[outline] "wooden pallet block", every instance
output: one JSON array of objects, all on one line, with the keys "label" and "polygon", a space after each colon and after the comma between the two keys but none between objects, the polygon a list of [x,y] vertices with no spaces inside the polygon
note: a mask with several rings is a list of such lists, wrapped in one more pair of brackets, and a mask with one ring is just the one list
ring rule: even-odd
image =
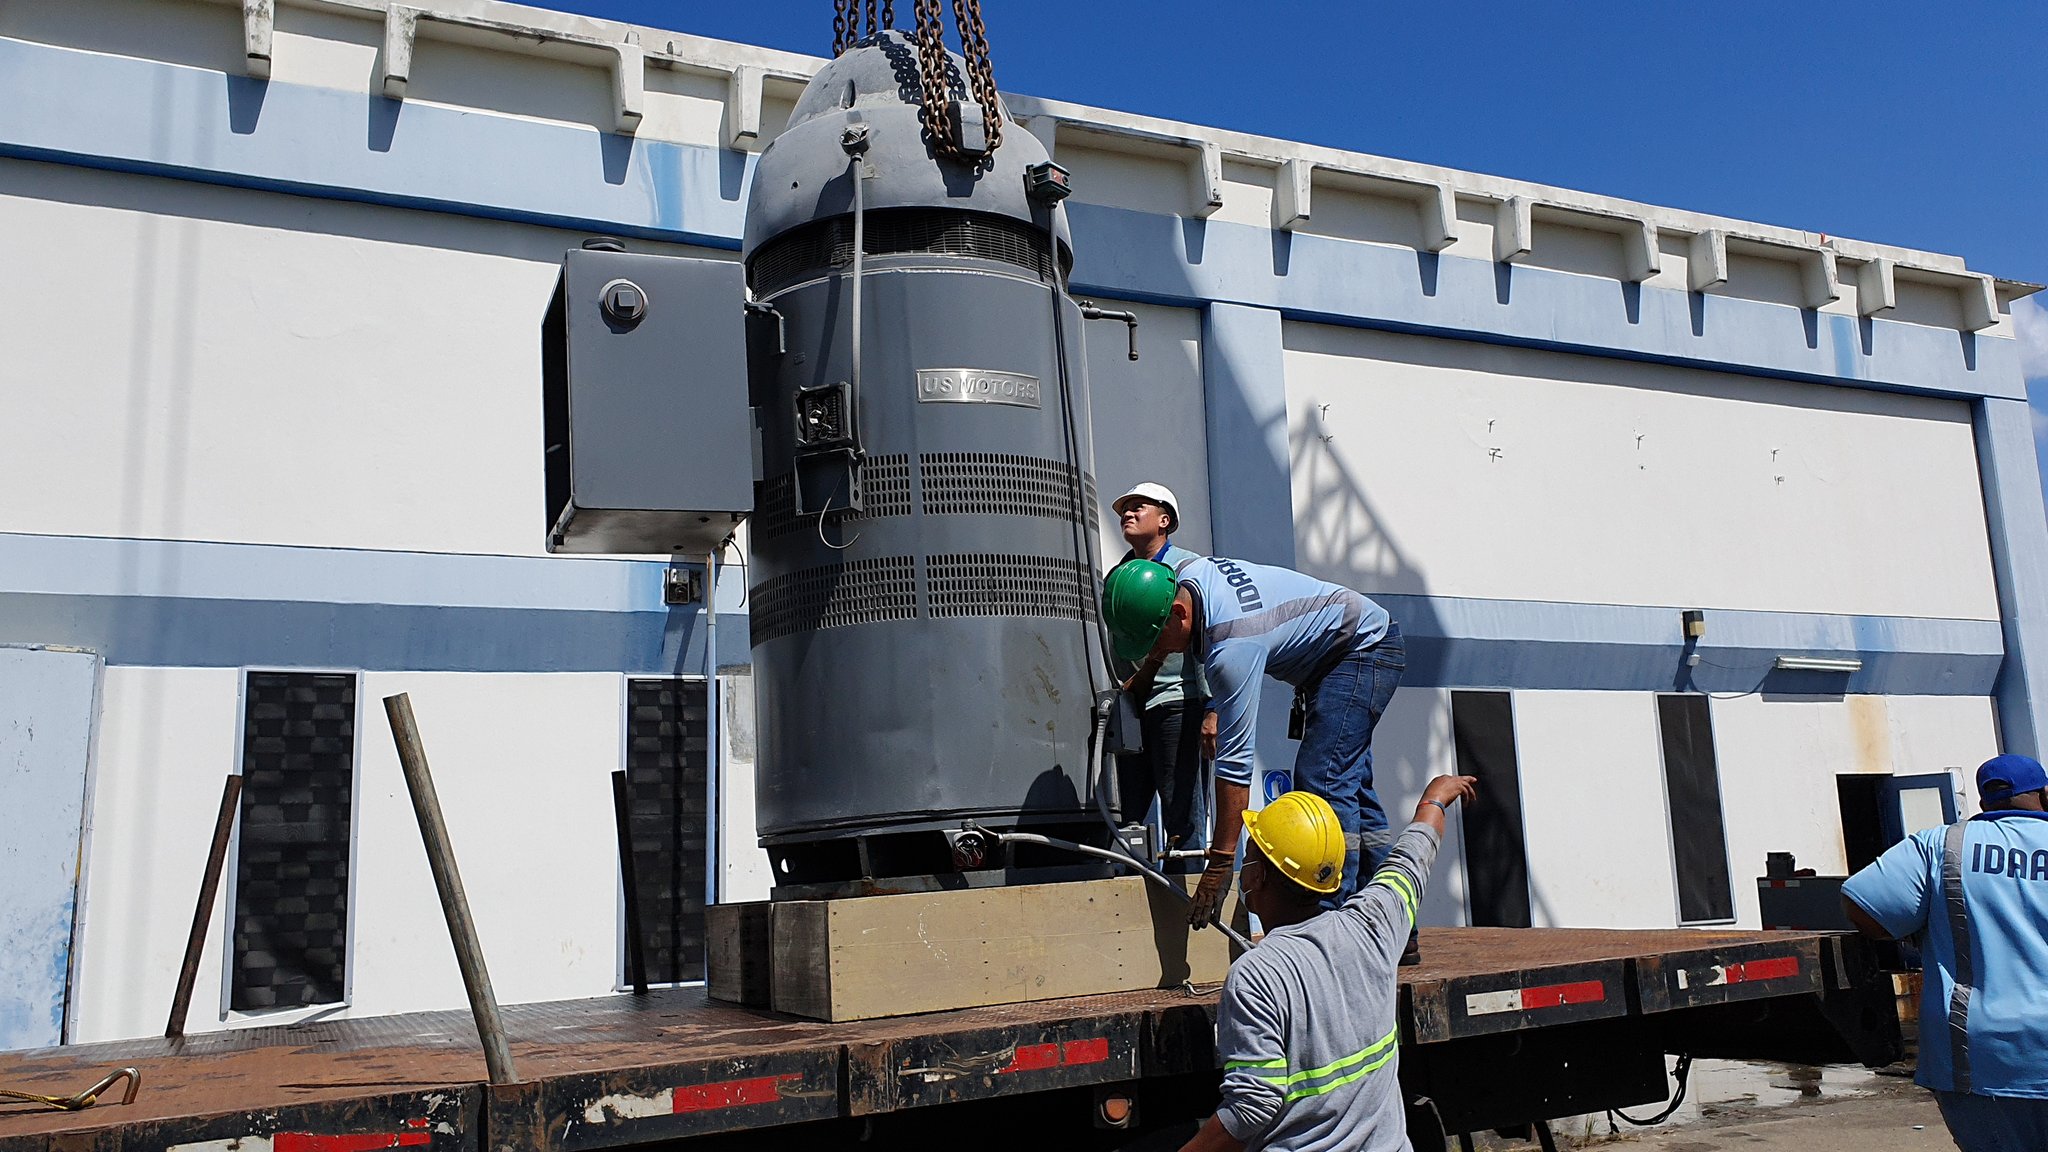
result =
[{"label": "wooden pallet block", "polygon": [[1134,876],[1091,881],[814,901],[777,902],[771,906],[771,1005],[775,1010],[819,1020],[844,1021],[1056,998],[1222,981],[1230,960],[1228,941],[1218,931],[1189,932],[1184,902]]},{"label": "wooden pallet block", "polygon": [[770,903],[713,904],[706,908],[706,993],[714,999],[760,1008],[770,1007],[772,948]]}]

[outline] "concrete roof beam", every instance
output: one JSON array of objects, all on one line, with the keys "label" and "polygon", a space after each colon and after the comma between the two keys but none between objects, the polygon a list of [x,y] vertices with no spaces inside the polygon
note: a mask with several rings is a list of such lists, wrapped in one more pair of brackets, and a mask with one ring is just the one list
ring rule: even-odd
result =
[{"label": "concrete roof beam", "polygon": [[1515,196],[1501,201],[1497,208],[1494,232],[1494,258],[1496,262],[1511,263],[1526,257],[1533,251],[1534,242],[1533,233],[1532,202],[1529,197]]},{"label": "concrete roof beam", "polygon": [[728,76],[724,107],[723,132],[725,147],[742,151],[760,142],[762,125],[763,73],[757,66],[741,65],[734,68]]},{"label": "concrete roof beam", "polygon": [[1292,231],[1309,222],[1311,214],[1311,199],[1314,165],[1312,161],[1297,158],[1281,162],[1277,173],[1272,206],[1272,225],[1275,229]]},{"label": "concrete roof beam", "polygon": [[1694,292],[1703,292],[1725,285],[1728,279],[1727,233],[1717,229],[1709,229],[1693,236],[1688,247],[1688,288]]},{"label": "concrete roof beam", "polygon": [[1191,215],[1198,218],[1208,218],[1220,210],[1224,203],[1224,185],[1221,148],[1213,142],[1198,140],[1183,141],[1191,154],[1188,160],[1189,194]]},{"label": "concrete roof beam", "polygon": [[1976,332],[1994,326],[1999,319],[1999,303],[1995,284],[1991,276],[1972,273],[1961,287],[1963,324],[1964,331]]},{"label": "concrete roof beam", "polygon": [[420,13],[417,9],[395,5],[385,11],[383,45],[379,60],[379,89],[389,99],[404,99],[409,81]]},{"label": "concrete roof beam", "polygon": [[1858,271],[1858,313],[1863,316],[1874,316],[1894,309],[1897,305],[1897,298],[1894,261],[1878,256],[1864,263]]},{"label": "concrete roof beam", "polygon": [[272,49],[275,16],[273,0],[242,0],[242,20],[244,39],[244,69],[247,76],[259,79],[268,79],[271,73]]},{"label": "concrete roof beam", "polygon": [[1801,264],[1801,278],[1804,306],[1816,310],[1841,299],[1841,291],[1837,256],[1832,250],[1823,248],[1814,251]]}]

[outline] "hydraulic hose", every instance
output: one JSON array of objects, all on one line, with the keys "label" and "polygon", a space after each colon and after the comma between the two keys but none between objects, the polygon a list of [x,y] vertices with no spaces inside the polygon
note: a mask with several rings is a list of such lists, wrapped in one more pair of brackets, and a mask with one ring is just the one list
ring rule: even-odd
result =
[{"label": "hydraulic hose", "polygon": [[[1124,853],[1097,848],[1075,842],[1034,833],[1018,832],[998,833],[982,830],[1004,843],[1030,843],[1103,859],[1133,869],[1150,882],[1174,894],[1183,902],[1191,902],[1192,896],[1173,880]],[[1250,950],[1252,942],[1218,920],[1214,926],[1242,950]]]}]

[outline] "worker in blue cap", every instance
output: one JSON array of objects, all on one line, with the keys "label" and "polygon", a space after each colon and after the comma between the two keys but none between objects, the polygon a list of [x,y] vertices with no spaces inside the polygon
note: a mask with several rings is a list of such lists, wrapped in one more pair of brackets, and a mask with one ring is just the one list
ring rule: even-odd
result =
[{"label": "worker in blue cap", "polygon": [[2048,1147],[2048,774],[2035,758],[2007,753],[1984,762],[1976,777],[1982,813],[1972,819],[1912,834],[1848,880],[1843,889],[1845,910],[1862,933],[1880,939],[1919,937],[1924,966],[1918,1082],[1934,1092],[1953,1139],[1963,1152]]}]

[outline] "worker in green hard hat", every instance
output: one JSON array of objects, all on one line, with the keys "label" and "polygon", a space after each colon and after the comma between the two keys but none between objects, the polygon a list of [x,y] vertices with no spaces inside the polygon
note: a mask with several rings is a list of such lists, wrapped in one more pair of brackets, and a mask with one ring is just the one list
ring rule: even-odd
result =
[{"label": "worker in green hard hat", "polygon": [[[1142,819],[1155,794],[1159,801],[1161,826],[1169,849],[1197,849],[1205,846],[1206,816],[1200,731],[1207,695],[1199,662],[1173,653],[1159,667],[1148,692],[1132,694],[1140,712],[1141,750],[1117,757],[1117,782],[1126,820]],[[1111,504],[1129,549],[1123,560],[1148,559],[1178,570],[1201,556],[1173,543],[1171,536],[1181,525],[1177,497],[1163,484],[1144,482],[1133,486]],[[1128,678],[1135,676],[1136,662],[1127,662],[1119,671]]]},{"label": "worker in green hard hat", "polygon": [[1301,741],[1294,764],[1294,785],[1328,800],[1344,830],[1348,851],[1340,885],[1325,903],[1334,908],[1356,891],[1361,869],[1368,875],[1386,854],[1390,841],[1389,822],[1372,784],[1371,735],[1406,669],[1402,632],[1382,607],[1356,591],[1290,570],[1211,556],[1174,570],[1147,560],[1129,560],[1115,568],[1104,583],[1104,612],[1118,658],[1139,662],[1136,685],[1145,686],[1170,655],[1181,652],[1200,662],[1211,696],[1203,720],[1203,741],[1215,766],[1214,827],[1208,864],[1189,915],[1197,928],[1213,921],[1229,888],[1242,820],[1252,783],[1256,720],[1263,681],[1268,675],[1295,688],[1295,734]]}]

